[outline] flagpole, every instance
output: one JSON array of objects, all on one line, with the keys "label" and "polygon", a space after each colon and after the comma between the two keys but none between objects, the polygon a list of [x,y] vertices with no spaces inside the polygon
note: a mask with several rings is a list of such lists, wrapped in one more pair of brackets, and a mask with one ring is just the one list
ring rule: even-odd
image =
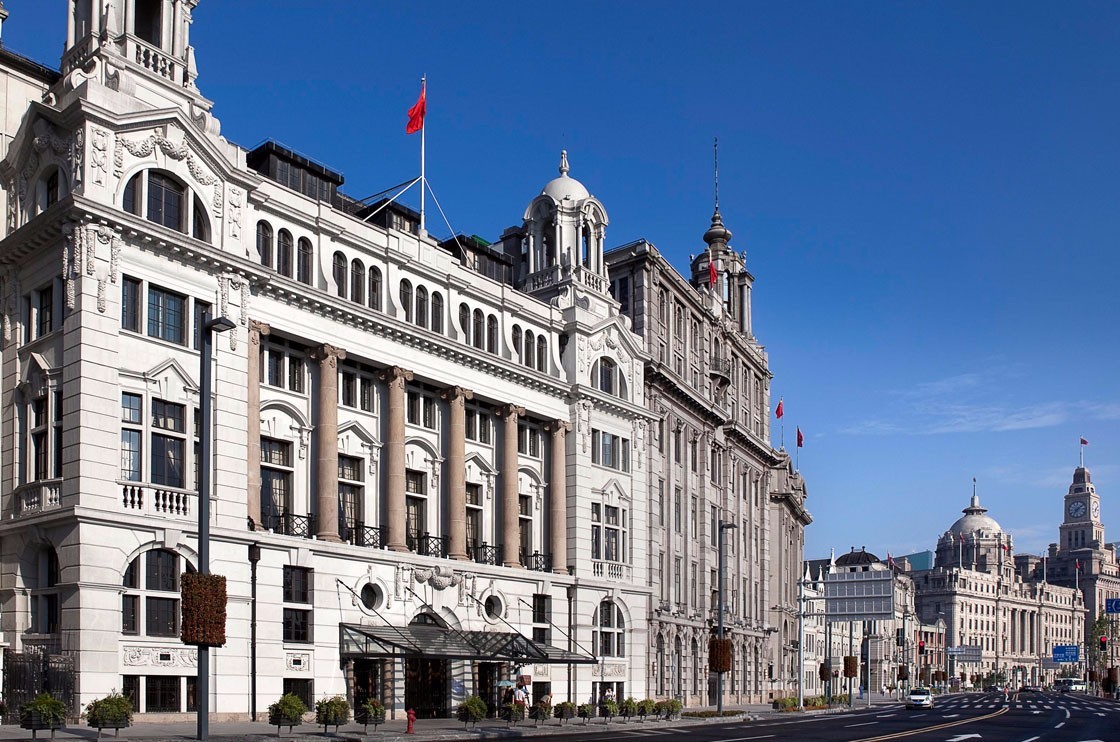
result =
[{"label": "flagpole", "polygon": [[1080,440],[1081,442],[1079,446],[1080,460],[1080,468],[1084,468],[1084,437],[1081,437]]},{"label": "flagpole", "polygon": [[[425,171],[426,139],[426,114],[421,126],[421,151],[420,155],[421,173],[420,214],[420,236],[426,236],[425,201],[425,192],[427,187]],[[425,101],[426,108],[426,74],[422,76],[422,90],[421,94]]]}]

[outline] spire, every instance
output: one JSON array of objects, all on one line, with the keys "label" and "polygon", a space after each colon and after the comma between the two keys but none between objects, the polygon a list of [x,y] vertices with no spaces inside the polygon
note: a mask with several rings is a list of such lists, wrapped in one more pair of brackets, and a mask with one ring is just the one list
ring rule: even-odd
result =
[{"label": "spire", "polygon": [[718,158],[718,137],[714,141],[714,211],[710,227],[703,236],[704,241],[710,246],[719,243],[728,244],[733,234],[723,224],[719,208]]},{"label": "spire", "polygon": [[561,158],[559,168],[559,172],[561,176],[567,176],[570,169],[568,161],[567,154],[566,150],[562,150],[561,154]]}]

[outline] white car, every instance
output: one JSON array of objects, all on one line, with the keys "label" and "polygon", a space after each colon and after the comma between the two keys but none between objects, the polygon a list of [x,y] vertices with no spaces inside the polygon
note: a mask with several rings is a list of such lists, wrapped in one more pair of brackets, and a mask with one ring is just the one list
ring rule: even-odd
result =
[{"label": "white car", "polygon": [[933,695],[929,689],[925,688],[915,688],[911,690],[906,698],[906,709],[921,708],[932,709],[934,704],[933,699]]}]

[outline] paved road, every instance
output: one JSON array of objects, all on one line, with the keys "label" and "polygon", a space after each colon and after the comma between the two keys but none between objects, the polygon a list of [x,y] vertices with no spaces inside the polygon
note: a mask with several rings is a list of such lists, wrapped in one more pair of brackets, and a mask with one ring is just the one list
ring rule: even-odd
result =
[{"label": "paved road", "polygon": [[[751,722],[698,724],[644,729],[620,728],[590,736],[596,739],[694,740],[698,742],[741,742],[797,740],[801,742],[833,741],[846,742],[884,742],[897,739],[925,742],[1120,742],[1120,704],[1079,694],[1025,694],[1006,700],[1002,694],[964,694],[938,697],[934,710],[907,710],[901,703],[885,704],[838,714],[806,715],[777,715],[769,719]],[[556,734],[555,739],[588,741],[589,735]]]}]

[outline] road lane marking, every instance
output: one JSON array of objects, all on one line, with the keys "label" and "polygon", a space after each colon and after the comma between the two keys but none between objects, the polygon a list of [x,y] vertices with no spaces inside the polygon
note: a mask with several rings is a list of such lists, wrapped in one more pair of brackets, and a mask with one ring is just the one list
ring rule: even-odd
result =
[{"label": "road lane marking", "polygon": [[877,724],[880,722],[872,721],[873,722],[858,723],[860,724],[845,725],[845,728],[859,727],[864,726]]},{"label": "road lane marking", "polygon": [[763,739],[772,738],[776,735],[763,735],[759,736],[736,738],[724,740],[720,740],[717,742],[746,742],[749,740],[756,740]]},{"label": "road lane marking", "polygon": [[1065,722],[1064,721],[1059,723],[1054,727],[1055,729],[1060,728],[1063,726],[1064,726]]},{"label": "road lane marking", "polygon": [[940,730],[990,719],[1000,716],[1008,712],[1008,708],[1003,708],[993,713],[961,720],[955,721],[903,732],[892,733],[871,738],[867,738],[851,741],[854,742],[882,742]]},{"label": "road lane marking", "polygon": [[1028,739],[1023,741],[1024,742],[1036,742],[1034,741],[1040,739],[1041,738],[1037,736]]}]

